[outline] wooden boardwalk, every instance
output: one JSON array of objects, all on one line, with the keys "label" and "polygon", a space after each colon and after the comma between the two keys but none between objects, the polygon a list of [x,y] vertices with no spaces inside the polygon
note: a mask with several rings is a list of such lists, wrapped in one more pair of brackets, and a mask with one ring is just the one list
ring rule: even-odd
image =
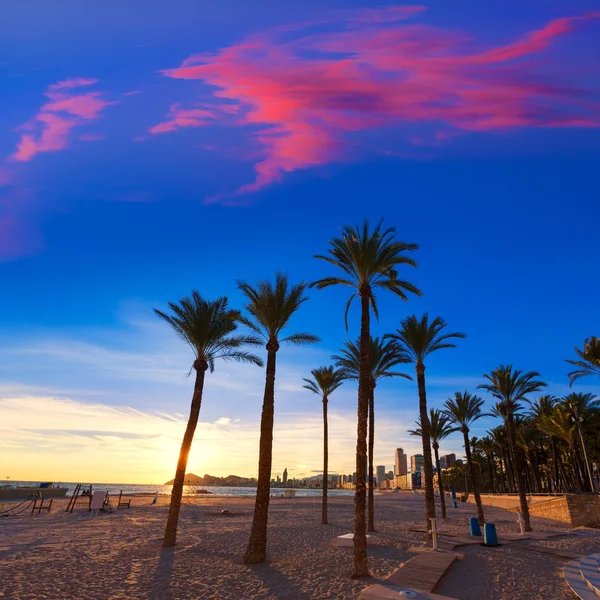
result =
[{"label": "wooden boardwalk", "polygon": [[391,575],[387,580],[389,583],[400,586],[429,592],[433,592],[436,586],[447,570],[458,556],[457,554],[449,552],[439,552],[431,551],[421,553],[409,560],[400,568]]}]

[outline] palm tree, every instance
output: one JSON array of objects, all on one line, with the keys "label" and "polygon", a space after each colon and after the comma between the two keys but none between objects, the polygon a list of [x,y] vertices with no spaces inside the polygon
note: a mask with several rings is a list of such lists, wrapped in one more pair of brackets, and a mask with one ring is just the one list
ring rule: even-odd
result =
[{"label": "palm tree", "polygon": [[472,458],[469,437],[470,427],[475,421],[484,416],[481,409],[484,403],[483,399],[466,391],[464,392],[456,392],[454,398],[448,399],[445,403],[445,413],[463,434],[465,451],[468,467],[468,471],[477,507],[478,520],[481,525],[485,523],[478,478],[475,465]]},{"label": "palm tree", "polygon": [[568,374],[571,387],[578,378],[596,375],[600,377],[600,339],[592,335],[589,339],[585,339],[583,349],[574,348],[575,352],[580,360],[571,360],[565,359],[566,362],[578,368]]},{"label": "palm tree", "polygon": [[572,393],[564,398],[564,402],[570,409],[573,415],[573,418],[577,424],[584,456],[590,489],[593,494],[595,491],[595,487],[594,480],[590,463],[582,424],[585,417],[592,415],[600,410],[600,402],[594,394]]},{"label": "palm tree", "polygon": [[525,531],[532,531],[526,495],[522,460],[517,448],[515,413],[520,407],[520,401],[528,401],[527,396],[544,388],[548,385],[539,379],[540,375],[537,371],[525,372],[515,369],[510,365],[501,365],[489,374],[484,374],[484,378],[490,383],[481,384],[479,388],[490,392],[492,396],[502,403],[505,411],[505,424],[508,436],[509,447],[516,477],[517,489],[519,494],[521,510],[525,524]]},{"label": "palm tree", "polygon": [[193,438],[199,417],[206,371],[213,372],[217,359],[247,362],[262,366],[261,359],[243,349],[246,344],[255,345],[261,342],[253,335],[232,335],[236,330],[241,319],[240,311],[229,309],[227,298],[221,297],[213,301],[204,300],[197,291],[193,291],[190,297],[183,298],[177,303],[169,303],[170,314],[155,309],[156,314],[167,322],[179,336],[186,341],[196,356],[192,367],[196,372],[194,389],[189,417],[181,447],[175,475],[163,545],[174,546],[176,542],[178,521],[186,469]]},{"label": "palm tree", "polygon": [[416,261],[406,256],[406,252],[416,250],[418,245],[397,241],[395,228],[382,229],[382,221],[372,230],[366,220],[362,227],[343,226],[340,237],[332,238],[329,242],[329,254],[315,256],[342,270],[343,275],[323,278],[311,284],[319,289],[335,285],[345,285],[354,289],[346,305],[345,316],[346,329],[348,311],[354,297],[358,295],[361,303],[360,352],[360,369],[358,387],[356,471],[357,475],[355,500],[354,545],[352,577],[368,576],[366,533],[366,495],[365,476],[367,464],[367,431],[370,377],[369,354],[370,324],[370,308],[377,319],[378,315],[375,293],[376,287],[391,291],[406,301],[408,292],[422,295],[412,283],[398,279],[397,268],[402,265],[416,266]]},{"label": "palm tree", "polygon": [[[443,520],[447,518],[444,493],[443,478],[439,455],[439,445],[441,441],[457,430],[457,428],[451,426],[449,417],[437,409],[431,408],[429,421],[430,425],[430,432],[431,444],[434,450],[436,464],[436,468],[438,476],[438,484],[440,495],[442,516]],[[422,435],[419,417],[416,422],[417,429],[413,430],[409,430],[409,434],[421,437]]]},{"label": "palm tree", "polygon": [[425,378],[425,359],[432,353],[441,349],[454,348],[455,344],[449,340],[456,339],[463,339],[467,335],[463,333],[443,333],[447,325],[444,319],[437,317],[430,321],[427,312],[420,319],[413,315],[401,320],[401,326],[394,335],[389,333],[388,337],[399,342],[415,365],[419,397],[419,417],[421,426],[425,481],[426,521],[426,528],[428,532],[430,525],[430,519],[435,517],[435,502],[433,488],[433,476],[430,437],[430,425],[427,410],[427,404]]},{"label": "palm tree", "polygon": [[551,452],[553,467],[553,484],[552,488],[554,492],[557,492],[560,486],[560,470],[558,458],[556,437],[544,429],[545,419],[552,416],[554,409],[558,402],[558,398],[551,395],[544,395],[539,397],[536,401],[530,403],[530,408],[529,415],[534,426],[547,436]]},{"label": "palm tree", "polygon": [[336,370],[333,366],[315,368],[311,372],[313,379],[302,379],[307,383],[303,387],[322,397],[323,410],[324,436],[323,491],[322,510],[322,524],[328,524],[327,504],[328,478],[328,426],[327,411],[329,395],[342,385],[345,378],[341,370]]},{"label": "palm tree", "polygon": [[490,481],[488,491],[489,489],[493,494],[495,491],[494,483],[495,469],[494,448],[495,444],[492,438],[488,436],[485,436],[477,440],[477,447],[485,456],[488,468],[488,475]]},{"label": "palm tree", "polygon": [[[402,377],[408,379],[413,379],[410,375],[397,371],[393,371],[393,367],[410,362],[405,353],[395,341],[370,337],[369,349],[370,368],[371,372],[369,395],[369,405],[368,462],[368,532],[375,532],[374,517],[374,429],[375,425],[374,408],[374,393],[378,380],[385,378]],[[347,379],[358,380],[360,371],[360,349],[358,344],[348,340],[341,352],[341,356],[334,355],[332,358],[336,361],[336,365],[342,369]]]},{"label": "palm tree", "polygon": [[298,333],[281,337],[282,332],[286,329],[292,316],[307,299],[305,295],[306,284],[289,285],[287,276],[281,273],[277,273],[274,286],[269,280],[260,282],[254,287],[244,282],[238,282],[238,286],[247,299],[246,310],[249,316],[242,316],[240,320],[266,343],[267,357],[266,374],[260,433],[258,477],[255,507],[249,544],[243,561],[248,564],[264,562],[266,558],[268,510],[269,505],[272,456],[274,412],[274,399],[276,368],[276,357],[281,343],[286,342],[297,345],[317,343],[320,338],[308,333]]}]

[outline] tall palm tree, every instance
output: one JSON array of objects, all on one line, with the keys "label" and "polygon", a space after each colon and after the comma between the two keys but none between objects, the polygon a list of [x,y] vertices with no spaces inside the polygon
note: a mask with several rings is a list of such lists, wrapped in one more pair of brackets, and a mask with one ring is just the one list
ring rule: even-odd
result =
[{"label": "tall palm tree", "polygon": [[[442,518],[447,519],[445,500],[444,494],[443,477],[439,455],[439,443],[458,429],[451,425],[449,417],[437,409],[431,408],[429,417],[431,442],[434,452],[438,477],[438,484],[440,495]],[[417,429],[413,430],[409,430],[409,434],[421,437],[422,433],[419,417],[416,422]]]},{"label": "tall palm tree", "polygon": [[501,365],[493,371],[483,376],[489,383],[482,384],[478,387],[487,391],[504,405],[505,413],[505,425],[507,430],[510,453],[512,458],[520,501],[521,510],[525,524],[525,531],[532,531],[525,490],[525,485],[523,467],[521,456],[517,449],[515,418],[515,412],[521,407],[520,402],[528,400],[527,396],[544,388],[548,385],[539,379],[540,375],[537,371],[526,372],[516,369],[511,365]]},{"label": "tall palm tree", "polygon": [[248,317],[243,316],[239,319],[266,343],[267,357],[265,385],[261,421],[257,491],[251,534],[244,560],[247,565],[266,561],[268,509],[269,505],[272,456],[274,413],[274,398],[277,354],[281,343],[285,342],[297,345],[317,343],[320,338],[308,333],[297,333],[280,337],[288,325],[292,316],[307,299],[305,295],[306,284],[289,285],[287,276],[278,272],[274,284],[268,281],[261,281],[254,287],[244,282],[238,282],[238,286],[248,300],[245,306]]},{"label": "tall palm tree", "polygon": [[173,486],[163,546],[174,546],[176,542],[178,521],[186,469],[193,438],[199,417],[206,371],[214,372],[215,362],[219,359],[247,362],[262,366],[261,359],[245,350],[243,346],[260,344],[260,340],[252,335],[232,335],[236,330],[241,319],[240,311],[229,309],[227,297],[220,297],[213,301],[203,299],[197,291],[193,291],[190,297],[185,297],[177,303],[169,303],[170,314],[155,309],[156,314],[167,322],[179,336],[185,340],[196,356],[192,367],[196,372],[195,383],[190,412],[179,455]]},{"label": "tall palm tree", "polygon": [[[375,532],[374,517],[374,430],[375,426],[374,405],[374,394],[377,383],[380,379],[398,377],[413,379],[410,375],[393,370],[394,366],[411,362],[402,349],[395,341],[370,337],[369,347],[370,371],[371,372],[369,393],[368,458],[368,532]],[[360,349],[358,343],[347,340],[341,354],[331,357],[336,361],[336,365],[342,369],[347,379],[359,380],[360,370]]]},{"label": "tall palm tree", "polygon": [[425,360],[432,353],[441,349],[454,348],[455,344],[450,340],[466,338],[466,333],[443,333],[448,324],[439,316],[430,321],[427,312],[420,319],[413,315],[402,320],[400,328],[395,333],[386,336],[399,342],[415,365],[417,379],[419,399],[419,417],[421,426],[425,481],[426,521],[426,531],[430,526],[430,519],[435,517],[435,502],[433,488],[433,476],[430,437],[430,425],[427,410],[425,375]]},{"label": "tall palm tree", "polygon": [[566,362],[578,368],[568,374],[571,386],[577,379],[584,377],[596,375],[600,377],[600,339],[592,335],[589,339],[585,339],[583,349],[574,348],[579,360],[571,360],[565,359]]},{"label": "tall palm tree", "polygon": [[416,267],[416,262],[405,254],[418,248],[417,244],[406,244],[396,239],[396,232],[394,228],[383,229],[382,221],[372,230],[366,220],[362,227],[343,226],[340,237],[332,238],[329,242],[329,254],[315,256],[341,270],[343,275],[323,278],[311,284],[319,289],[335,285],[349,286],[354,290],[346,304],[345,317],[346,329],[348,311],[354,297],[358,295],[361,303],[360,350],[360,369],[358,387],[356,468],[357,477],[355,497],[354,548],[352,570],[352,577],[368,576],[366,533],[366,491],[365,478],[367,463],[367,431],[370,377],[369,354],[370,324],[370,311],[372,307],[376,319],[378,314],[375,292],[377,288],[389,290],[406,301],[407,293],[422,294],[412,283],[398,279],[398,267],[404,265]]},{"label": "tall palm tree", "polygon": [[478,520],[482,526],[485,522],[481,499],[479,483],[475,465],[472,457],[469,436],[470,427],[477,420],[484,416],[481,409],[484,403],[483,399],[466,391],[464,392],[456,392],[453,398],[449,398],[445,403],[445,413],[463,434],[465,451],[468,467],[468,471],[477,507]]},{"label": "tall palm tree", "polygon": [[323,483],[322,516],[322,524],[328,524],[328,508],[327,504],[328,492],[328,423],[327,412],[329,396],[344,382],[345,377],[342,371],[336,369],[332,366],[316,368],[311,371],[312,379],[303,379],[306,383],[303,387],[322,397],[323,411],[324,435]]}]

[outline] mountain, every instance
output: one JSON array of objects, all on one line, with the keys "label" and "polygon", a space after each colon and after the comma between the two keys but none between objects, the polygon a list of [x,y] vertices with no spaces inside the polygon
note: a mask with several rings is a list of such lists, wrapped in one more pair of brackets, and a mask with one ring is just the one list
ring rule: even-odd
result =
[{"label": "mountain", "polygon": [[[226,477],[219,477],[206,474],[202,477],[196,475],[192,473],[186,473],[184,481],[184,485],[193,486],[206,486],[213,485],[218,486],[241,487],[251,487],[256,486],[257,480],[254,478],[247,478],[234,475],[230,475]],[[175,480],[170,480],[163,485],[172,485]]]}]

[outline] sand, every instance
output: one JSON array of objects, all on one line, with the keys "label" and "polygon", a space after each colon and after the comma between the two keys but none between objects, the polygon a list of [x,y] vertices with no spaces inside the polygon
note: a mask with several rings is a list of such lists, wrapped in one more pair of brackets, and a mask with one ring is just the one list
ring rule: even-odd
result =
[{"label": "sand", "polygon": [[[335,537],[352,531],[353,499],[349,497],[330,498],[330,526],[320,525],[320,498],[272,499],[269,530],[269,563],[248,567],[241,562],[249,534],[254,500],[249,498],[213,497],[187,498],[182,508],[178,544],[175,549],[161,550],[161,539],[166,518],[168,498],[161,498],[154,507],[149,497],[133,497],[131,508],[91,518],[83,505],[72,514],[65,514],[66,500],[54,501],[52,513],[0,519],[0,598],[4,599],[209,599],[355,599],[364,587],[381,582],[404,562],[414,556],[407,548],[423,543],[424,535],[410,529],[423,527],[423,496],[406,493],[389,493],[376,496],[376,521],[380,546],[369,548],[369,566],[373,577],[355,581],[349,577],[352,549],[331,546]],[[466,559],[454,563],[435,592],[459,599],[519,600],[526,599],[564,600],[573,598],[559,572],[567,560],[505,546],[493,549],[471,546],[459,549]],[[600,551],[600,531],[582,530],[571,536],[529,543],[587,554]],[[468,537],[468,518],[474,514],[473,505],[462,505],[457,509],[449,509],[450,515],[441,530]],[[518,531],[514,513],[486,507],[487,519],[496,523],[499,534]],[[532,519],[535,530],[555,530],[561,525],[544,519]],[[219,514],[222,508],[234,513],[228,517]]]}]

